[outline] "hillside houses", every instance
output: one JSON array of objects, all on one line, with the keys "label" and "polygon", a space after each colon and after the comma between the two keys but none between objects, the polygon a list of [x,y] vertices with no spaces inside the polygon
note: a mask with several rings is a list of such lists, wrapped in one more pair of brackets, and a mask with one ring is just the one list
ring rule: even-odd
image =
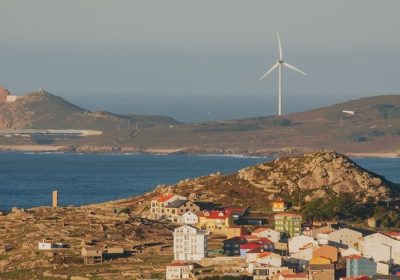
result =
[{"label": "hillside houses", "polygon": [[193,269],[194,264],[201,264],[202,269],[218,269],[237,273],[257,279],[311,279],[316,280],[335,279],[365,275],[373,276],[378,274],[390,275],[394,269],[393,265],[399,262],[400,241],[385,234],[377,233],[364,236],[362,232],[355,229],[334,225],[308,225],[303,229],[301,214],[278,211],[266,217],[271,224],[267,226],[256,226],[252,224],[242,225],[244,214],[248,215],[248,208],[222,208],[214,210],[200,209],[196,203],[181,197],[172,195],[162,195],[155,200],[160,204],[155,204],[164,218],[182,225],[175,228],[173,245],[174,255],[174,260],[179,262],[166,267],[168,275],[176,274],[183,279],[196,275],[198,269]]}]

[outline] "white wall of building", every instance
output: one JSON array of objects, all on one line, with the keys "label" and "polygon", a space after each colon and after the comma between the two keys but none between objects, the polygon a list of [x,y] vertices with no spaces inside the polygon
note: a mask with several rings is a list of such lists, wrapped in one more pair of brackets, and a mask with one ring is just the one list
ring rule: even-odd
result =
[{"label": "white wall of building", "polygon": [[299,252],[300,248],[304,247],[306,245],[311,243],[314,247],[318,246],[318,242],[314,240],[314,238],[309,236],[301,235],[300,236],[296,236],[289,239],[288,243],[289,251],[290,254]]},{"label": "white wall of building", "polygon": [[193,226],[198,223],[198,216],[194,213],[190,211],[188,211],[182,215],[182,223],[184,224],[193,225]]},{"label": "white wall of building", "polygon": [[191,261],[198,261],[207,256],[207,238],[208,232],[203,230],[199,230],[193,226],[186,225],[179,227],[174,230],[174,260]]},{"label": "white wall of building", "polygon": [[369,258],[373,258],[375,262],[383,261],[384,262],[388,262],[391,258],[395,264],[400,264],[400,241],[379,233],[374,234],[370,235],[363,238],[361,249],[364,257]]},{"label": "white wall of building", "polygon": [[266,230],[256,233],[252,233],[255,235],[259,237],[263,237],[267,238],[273,242],[279,242],[280,238],[280,232],[276,231],[272,229],[264,229]]}]

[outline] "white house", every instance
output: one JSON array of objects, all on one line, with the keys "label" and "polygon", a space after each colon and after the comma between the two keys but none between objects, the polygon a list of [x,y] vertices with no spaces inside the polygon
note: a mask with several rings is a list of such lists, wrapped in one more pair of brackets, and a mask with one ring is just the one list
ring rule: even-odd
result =
[{"label": "white house", "polygon": [[310,244],[314,247],[316,247],[318,246],[318,242],[314,240],[314,238],[310,236],[300,235],[298,236],[297,236],[290,238],[288,242],[289,252],[290,254],[299,252],[301,247],[302,248],[305,247],[305,246]]},{"label": "white house", "polygon": [[177,200],[182,200],[186,199],[185,197],[176,195],[171,193],[163,193],[158,196],[155,199],[151,200],[150,209],[150,218],[153,219],[157,220],[158,219],[162,219],[167,217],[167,212],[165,207]]},{"label": "white house", "polygon": [[282,265],[282,257],[279,255],[269,252],[262,252],[257,255],[255,262],[261,264],[277,267],[281,267]]},{"label": "white house", "polygon": [[375,262],[388,262],[392,260],[395,264],[400,264],[400,241],[380,233],[376,233],[371,235],[365,236],[362,241],[361,251],[364,257],[369,258],[373,258]]},{"label": "white house", "polygon": [[357,231],[346,228],[344,228],[339,230],[329,233],[328,237],[328,241],[329,245],[337,247],[348,248],[353,248],[357,249],[360,241],[362,237],[362,233],[361,233]]},{"label": "white house", "polygon": [[198,216],[194,213],[192,211],[188,211],[182,215],[182,223],[185,224],[189,225],[193,225],[193,226],[198,223]]},{"label": "white house", "polygon": [[204,230],[200,230],[192,226],[188,225],[184,225],[179,227],[174,230],[174,260],[191,261],[198,261],[202,259],[207,256],[207,239],[208,231]]},{"label": "white house", "polygon": [[39,242],[38,245],[38,250],[52,250],[53,248],[52,246],[53,244],[49,242]]},{"label": "white house", "polygon": [[309,243],[304,246],[300,248],[298,252],[295,252],[290,254],[291,258],[303,260],[307,260],[308,261],[312,259],[313,257],[313,251],[317,248],[315,244],[316,243]]},{"label": "white house", "polygon": [[355,255],[361,256],[362,255],[361,252],[353,248],[350,248],[346,249],[339,249],[340,253],[340,254],[342,257],[346,257],[350,256]]},{"label": "white house", "polygon": [[279,232],[269,228],[256,228],[252,233],[252,235],[254,235],[260,238],[263,237],[267,238],[273,242],[279,242],[281,233]]},{"label": "white house", "polygon": [[184,263],[182,262],[175,262],[170,265],[166,266],[166,280],[186,279],[190,279],[192,275],[193,265]]}]

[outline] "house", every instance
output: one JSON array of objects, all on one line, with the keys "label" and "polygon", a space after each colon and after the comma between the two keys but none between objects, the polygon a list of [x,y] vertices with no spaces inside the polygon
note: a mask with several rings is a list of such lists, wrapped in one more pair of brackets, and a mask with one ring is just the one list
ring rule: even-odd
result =
[{"label": "house", "polygon": [[312,280],[335,280],[335,265],[333,264],[310,264],[309,267],[309,279]]},{"label": "house", "polygon": [[346,228],[344,228],[336,231],[334,231],[328,234],[328,244],[332,246],[343,248],[353,248],[357,249],[358,248],[358,244],[362,235],[360,232]]},{"label": "house", "polygon": [[260,252],[256,257],[256,258],[255,262],[258,263],[271,266],[277,267],[281,267],[282,265],[282,257],[278,255],[271,252]]},{"label": "house", "polygon": [[268,239],[266,238],[260,238],[256,240],[249,241],[246,237],[244,237],[247,241],[249,243],[241,244],[240,247],[240,256],[242,257],[246,257],[247,252],[254,249],[259,248],[263,250],[264,251],[274,251],[274,243]]},{"label": "house", "polygon": [[298,214],[288,213],[279,213],[274,215],[274,218],[275,230],[282,233],[287,233],[290,237],[299,236],[301,233],[301,226],[302,216]]},{"label": "house", "polygon": [[98,263],[96,262],[102,263],[103,259],[103,253],[101,249],[100,248],[92,247],[83,247],[81,250],[81,255],[84,259],[84,263],[87,264],[94,263]]},{"label": "house", "polygon": [[253,280],[269,280],[276,279],[276,278],[281,272],[285,272],[290,273],[291,271],[286,267],[274,267],[266,265],[255,263],[251,263],[253,264],[249,264],[248,270],[253,276]]},{"label": "house", "polygon": [[400,240],[395,239],[380,233],[376,233],[371,235],[365,236],[362,241],[361,251],[363,255],[367,258],[373,258],[375,261],[392,262],[395,264],[400,264]]},{"label": "house", "polygon": [[280,199],[279,199],[272,201],[272,211],[275,212],[284,212],[286,210],[286,206],[284,201]]},{"label": "house", "polygon": [[377,274],[384,275],[389,275],[390,273],[391,264],[390,263],[380,262],[376,262],[377,266]]},{"label": "house", "polygon": [[225,208],[224,211],[228,215],[232,216],[233,220],[236,221],[237,221],[242,217],[248,212],[248,208]]},{"label": "house", "polygon": [[361,252],[353,248],[343,249],[344,248],[339,248],[340,252],[340,255],[343,257],[347,257],[353,255],[357,255],[361,256],[362,255]]},{"label": "house", "polygon": [[57,249],[66,248],[70,245],[67,244],[61,243],[56,243],[46,242],[44,239],[43,241],[38,243],[38,250],[52,250]]},{"label": "house", "polygon": [[204,230],[200,230],[192,226],[188,225],[184,225],[180,227],[174,229],[174,241],[173,245],[174,249],[174,260],[191,261],[197,261],[207,256],[207,238],[208,232]]},{"label": "house", "polygon": [[229,256],[240,256],[240,245],[248,243],[247,242],[247,240],[243,237],[232,237],[234,238],[227,239],[223,241],[223,254]]},{"label": "house", "polygon": [[278,278],[278,280],[307,280],[309,279],[307,274],[305,273],[281,273]]},{"label": "house", "polygon": [[247,234],[247,229],[243,226],[229,226],[226,231],[227,235],[227,239],[234,237],[241,236],[243,236]]},{"label": "house", "polygon": [[198,215],[199,219],[198,223],[197,223],[196,227],[204,230],[208,230],[210,233],[223,235],[227,236],[227,230],[230,226],[234,225],[233,221],[233,217],[231,216],[231,212],[221,211],[216,211],[204,211],[196,213]]},{"label": "house", "polygon": [[279,242],[281,234],[281,233],[275,230],[269,228],[262,227],[255,229],[251,234],[259,237],[263,237],[267,238],[273,242]]},{"label": "house", "polygon": [[331,259],[322,257],[320,256],[316,257],[313,257],[313,258],[309,260],[309,264],[316,265],[330,264],[332,263]]},{"label": "house", "polygon": [[193,265],[191,264],[186,263],[178,261],[176,262],[175,262],[170,265],[166,266],[166,280],[186,279],[191,279],[192,277]]},{"label": "house", "polygon": [[317,247],[318,245],[317,241],[315,241],[313,237],[302,235],[298,235],[300,236],[297,236],[290,238],[288,242],[289,252],[290,254],[295,253],[300,251],[300,248],[302,248],[309,244],[310,244],[314,247]]},{"label": "house", "polygon": [[309,236],[314,237],[312,238],[317,239],[319,234],[328,234],[336,230],[331,227],[332,226],[321,226],[323,227],[312,228],[303,231],[303,234]]},{"label": "house", "polygon": [[346,258],[346,277],[355,277],[364,275],[367,276],[372,276],[376,274],[377,270],[377,266],[375,262],[367,258],[356,255],[353,255]]},{"label": "house", "polygon": [[189,200],[185,199],[177,199],[167,204],[164,208],[166,216],[164,217],[169,220],[176,223],[182,223],[182,215],[187,212],[191,211],[192,212],[196,212],[200,210],[200,207],[198,206],[193,202]]},{"label": "house", "polygon": [[332,246],[326,245],[324,245],[320,247],[315,249],[313,252],[313,258],[314,258],[323,257],[321,258],[329,259],[331,263],[336,263],[338,259],[338,249]]},{"label": "house", "polygon": [[162,194],[156,197],[155,199],[151,200],[150,214],[150,218],[155,220],[162,219],[166,218],[166,214],[165,207],[166,206],[176,200],[181,199],[185,199],[187,198],[181,196],[175,195],[171,193],[162,193]]},{"label": "house", "polygon": [[291,253],[290,256],[290,257],[295,259],[307,261],[311,260],[313,256],[313,252],[315,247],[315,244],[311,243],[307,243],[307,244],[300,248],[298,252]]},{"label": "house", "polygon": [[182,224],[186,224],[194,226],[198,223],[198,217],[194,212],[190,211],[188,211],[182,215],[182,219],[181,222]]}]

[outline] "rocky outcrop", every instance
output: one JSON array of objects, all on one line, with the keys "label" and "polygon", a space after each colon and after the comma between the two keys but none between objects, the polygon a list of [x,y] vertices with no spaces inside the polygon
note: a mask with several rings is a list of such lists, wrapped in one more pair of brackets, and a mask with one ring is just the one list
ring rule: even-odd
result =
[{"label": "rocky outcrop", "polygon": [[365,200],[371,197],[377,199],[387,199],[394,195],[396,191],[392,183],[388,182],[382,177],[363,169],[357,165],[346,156],[333,152],[318,152],[305,154],[301,157],[285,158],[280,158],[273,161],[240,170],[237,175],[238,180],[246,181],[250,185],[259,188],[263,188],[266,192],[288,194],[292,193],[299,190],[308,194],[310,200],[317,198],[323,198],[327,197],[329,192],[332,195],[343,193],[352,193],[356,196]]}]

